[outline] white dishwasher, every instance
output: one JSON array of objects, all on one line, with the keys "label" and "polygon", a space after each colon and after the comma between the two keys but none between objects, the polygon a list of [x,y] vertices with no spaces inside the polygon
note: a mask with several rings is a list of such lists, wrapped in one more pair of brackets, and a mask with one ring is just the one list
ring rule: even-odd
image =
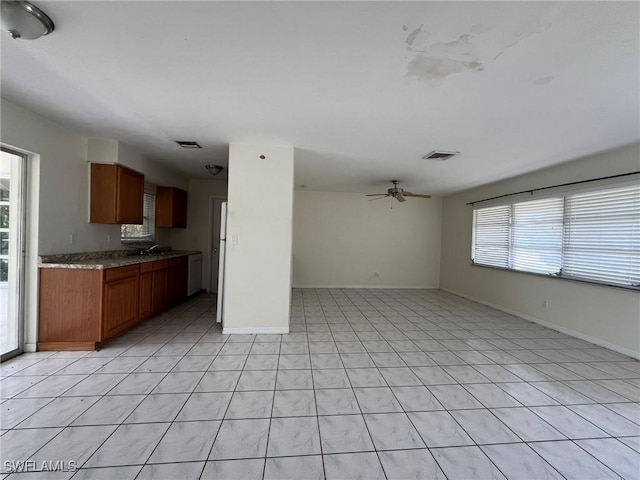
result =
[{"label": "white dishwasher", "polygon": [[199,253],[188,255],[188,295],[191,296],[197,293],[201,290],[202,280],[202,255],[203,254]]}]

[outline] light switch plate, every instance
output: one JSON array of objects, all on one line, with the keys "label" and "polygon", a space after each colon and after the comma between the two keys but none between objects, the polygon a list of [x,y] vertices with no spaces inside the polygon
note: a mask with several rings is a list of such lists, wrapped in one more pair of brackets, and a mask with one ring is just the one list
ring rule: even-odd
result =
[{"label": "light switch plate", "polygon": [[230,236],[230,240],[232,245],[237,245],[238,243],[238,234],[231,234]]}]

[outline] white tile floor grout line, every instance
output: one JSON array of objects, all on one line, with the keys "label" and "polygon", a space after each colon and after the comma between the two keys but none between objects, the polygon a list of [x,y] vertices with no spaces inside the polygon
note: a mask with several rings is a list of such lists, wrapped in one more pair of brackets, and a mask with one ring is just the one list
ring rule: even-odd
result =
[{"label": "white tile floor grout line", "polygon": [[[0,365],[0,393],[10,392],[0,400],[3,445],[11,445],[2,461],[28,460],[56,451],[63,438],[96,429],[114,427],[102,440],[81,437],[86,444],[83,465],[92,465],[92,457],[107,455],[106,466],[80,468],[75,478],[94,471],[142,478],[148,464],[155,469],[196,468],[204,479],[215,465],[262,479],[277,471],[286,476],[289,457],[310,478],[332,477],[336,468],[373,468],[389,478],[405,475],[429,476],[422,468],[440,469],[444,478],[459,478],[469,472],[471,457],[486,476],[493,469],[508,478],[533,470],[561,476],[578,476],[596,472],[602,478],[640,470],[640,362],[600,347],[449,293],[436,290],[294,289],[290,335],[223,335],[214,320],[214,296],[201,295],[138,326],[98,352],[24,354]],[[268,421],[263,456],[253,457],[218,460],[211,457],[227,421]],[[347,445],[329,453],[324,450],[320,418],[359,418],[373,445],[369,452],[351,452]],[[189,453],[162,457],[158,446],[179,427],[212,421],[219,424],[205,457]],[[269,446],[281,437],[282,419],[315,418],[320,452],[311,456]],[[144,440],[144,458],[113,459],[111,438],[124,427],[140,431],[157,431],[159,435]],[[387,415],[401,415],[425,446],[420,448],[401,448],[392,435],[380,444],[379,422],[394,418]],[[425,437],[414,420],[421,411],[431,420],[445,413],[470,441],[447,440],[448,432],[438,432],[435,444]],[[346,414],[318,410],[318,391],[348,392],[358,412]],[[313,391],[314,413],[302,406],[289,413],[276,410],[279,392]],[[107,410],[96,426],[72,424],[111,398],[125,404],[128,396],[136,401],[120,413]],[[201,393],[226,404],[215,405],[198,420],[180,416]],[[140,418],[134,414],[147,400],[171,407],[172,416]],[[500,443],[470,434],[491,424],[508,435]],[[283,372],[300,372],[299,380],[308,375],[311,384],[278,383]],[[406,406],[399,395],[403,391],[422,399],[422,405]],[[269,412],[260,413],[256,400],[266,395],[272,400]],[[526,458],[518,460],[518,454],[498,455],[526,445]],[[79,407],[83,397],[99,397],[92,403]],[[104,391],[90,392],[90,385],[105,384]],[[377,461],[378,465],[358,465],[361,458]],[[72,409],[55,417],[57,405]],[[278,418],[278,435],[272,436],[273,419]],[[234,434],[223,435],[233,451]],[[44,396],[48,385],[56,388],[56,395]],[[76,455],[73,440],[66,455]],[[210,385],[217,376],[225,385]],[[260,473],[251,470],[259,459]],[[554,429],[554,419],[564,422]],[[416,458],[416,463],[398,460]]]}]

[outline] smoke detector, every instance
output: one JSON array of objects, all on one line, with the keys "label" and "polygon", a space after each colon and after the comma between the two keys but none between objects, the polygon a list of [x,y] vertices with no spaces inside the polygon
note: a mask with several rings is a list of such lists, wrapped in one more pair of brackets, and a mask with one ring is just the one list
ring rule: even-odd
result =
[{"label": "smoke detector", "polygon": [[427,154],[420,158],[427,160],[438,160],[443,161],[447,160],[461,152],[450,151],[435,150]]}]

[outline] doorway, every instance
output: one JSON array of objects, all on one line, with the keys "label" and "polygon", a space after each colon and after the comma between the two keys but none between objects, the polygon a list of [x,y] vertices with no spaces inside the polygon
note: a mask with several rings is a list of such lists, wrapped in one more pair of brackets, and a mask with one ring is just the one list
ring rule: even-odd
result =
[{"label": "doorway", "polygon": [[22,154],[2,147],[0,151],[0,360],[4,360],[22,352],[23,346],[23,290],[24,250],[25,202],[26,156]]},{"label": "doorway", "polygon": [[228,200],[224,197],[210,197],[210,234],[208,262],[209,268],[209,284],[208,293],[217,293],[218,289],[219,252],[220,250],[220,234],[221,212],[221,207],[223,202]]}]

